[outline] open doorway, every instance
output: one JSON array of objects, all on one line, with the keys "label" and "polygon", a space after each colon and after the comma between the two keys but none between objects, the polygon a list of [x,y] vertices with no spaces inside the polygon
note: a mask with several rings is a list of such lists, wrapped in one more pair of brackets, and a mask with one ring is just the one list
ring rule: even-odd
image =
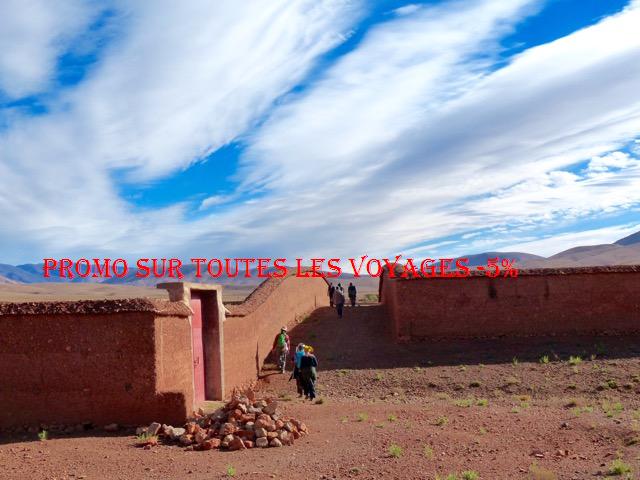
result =
[{"label": "open doorway", "polygon": [[221,287],[214,285],[174,282],[159,284],[158,288],[169,290],[170,301],[183,301],[189,305],[193,313],[190,319],[192,347],[194,403],[198,404],[210,400],[222,400],[224,393],[224,368],[223,364],[224,352],[223,334],[224,308],[221,297]]}]

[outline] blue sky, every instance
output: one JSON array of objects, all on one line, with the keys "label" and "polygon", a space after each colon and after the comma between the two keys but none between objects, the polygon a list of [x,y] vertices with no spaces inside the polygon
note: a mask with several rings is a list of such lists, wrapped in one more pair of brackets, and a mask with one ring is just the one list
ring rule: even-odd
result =
[{"label": "blue sky", "polygon": [[169,2],[64,0],[59,2],[6,0],[0,10],[0,262],[21,263],[52,256],[341,256],[412,254],[416,256],[455,255],[491,250],[519,250],[548,255],[577,244],[607,243],[640,229],[640,70],[640,1],[558,0],[469,0],[424,2],[336,0],[315,1]]}]

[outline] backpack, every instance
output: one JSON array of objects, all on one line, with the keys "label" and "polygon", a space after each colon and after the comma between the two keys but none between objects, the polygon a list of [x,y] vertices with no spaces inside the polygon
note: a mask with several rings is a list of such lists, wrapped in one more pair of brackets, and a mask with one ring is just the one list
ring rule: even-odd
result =
[{"label": "backpack", "polygon": [[286,345],[286,334],[282,333],[280,333],[277,338],[277,345],[280,347],[285,347]]}]

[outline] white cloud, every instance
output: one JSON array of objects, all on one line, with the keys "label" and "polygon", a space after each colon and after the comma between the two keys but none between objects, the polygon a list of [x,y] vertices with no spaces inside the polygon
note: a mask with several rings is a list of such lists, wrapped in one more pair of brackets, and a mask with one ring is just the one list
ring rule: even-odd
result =
[{"label": "white cloud", "polygon": [[[468,230],[516,222],[561,221],[560,213],[573,217],[626,208],[637,201],[640,183],[634,169],[622,171],[612,178],[586,181],[562,168],[608,152],[630,141],[640,130],[640,92],[636,87],[640,72],[640,39],[635,30],[640,21],[638,3],[621,13],[557,41],[524,51],[503,68],[492,73],[490,56],[500,48],[492,43],[529,11],[522,2],[468,2],[455,8],[430,9],[384,24],[369,34],[358,49],[341,60],[311,89],[278,110],[255,138],[247,159],[247,182],[271,188],[280,207],[297,192],[312,190],[289,216],[288,240],[294,235],[298,246],[322,243],[353,254],[357,248],[383,253]],[[332,219],[334,228],[310,237],[297,226],[301,218]],[[500,197],[500,191],[520,184],[530,193],[516,194],[519,187]],[[477,63],[476,55],[490,58]]]},{"label": "white cloud", "polygon": [[630,154],[623,152],[617,151],[601,156],[593,157],[589,163],[588,168],[588,172],[605,172],[613,168],[626,168],[632,166],[638,162],[637,160],[631,158]]},{"label": "white cloud", "polygon": [[[489,228],[493,233],[483,241],[504,244],[514,222],[520,237],[535,237],[537,225],[621,210],[639,203],[640,179],[634,159],[623,165],[614,152],[640,132],[640,38],[635,31],[640,19],[640,2],[620,14],[554,42],[525,51],[494,72],[502,38],[541,4],[536,1],[473,0],[414,9],[374,27],[352,51],[338,60],[301,93],[289,95],[272,108],[273,102],[298,83],[322,54],[342,40],[359,14],[357,4],[337,0],[284,2],[192,2],[176,7],[174,2],[121,2],[120,9],[127,21],[125,37],[112,44],[85,82],[55,105],[50,115],[15,120],[0,136],[0,230],[0,248],[19,259],[46,248],[51,254],[102,251],[153,254],[328,256],[385,255],[416,245],[447,247],[439,238]],[[135,210],[118,196],[109,174],[114,167],[132,168],[131,178],[149,179],[173,172],[240,136],[250,144],[239,177],[243,186],[233,196],[259,190],[261,197],[216,211],[213,207],[225,198],[214,196],[193,207],[182,203],[163,210]],[[598,158],[603,169],[574,173],[566,170],[570,165]],[[195,221],[184,220],[188,207],[212,211]],[[267,115],[265,123],[252,130]]]},{"label": "white cloud", "polygon": [[10,98],[17,98],[36,93],[47,88],[54,74],[57,59],[70,45],[75,36],[83,31],[97,12],[97,4],[80,0],[58,0],[54,2],[46,0],[1,0],[0,5],[0,96],[4,94]]},{"label": "white cloud", "polygon": [[112,168],[127,168],[132,177],[148,179],[184,168],[194,161],[242,135],[277,99],[303,78],[320,55],[345,39],[344,35],[360,13],[358,0],[214,2],[194,0],[178,3],[167,1],[123,1],[116,5],[122,35],[110,44],[82,84],[51,104],[49,114],[31,118],[12,117],[10,127],[0,133],[0,228],[4,233],[6,259],[34,254],[20,250],[18,238],[27,238],[51,252],[123,251],[130,255],[140,251],[175,250],[208,233],[200,224],[184,224],[185,205],[179,204],[168,209],[137,211],[120,198],[111,178]]}]

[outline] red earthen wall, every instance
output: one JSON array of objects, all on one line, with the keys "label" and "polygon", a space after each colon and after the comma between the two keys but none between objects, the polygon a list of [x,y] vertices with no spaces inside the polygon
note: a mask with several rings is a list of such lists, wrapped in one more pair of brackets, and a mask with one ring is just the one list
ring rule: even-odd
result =
[{"label": "red earthen wall", "polygon": [[192,384],[189,312],[185,305],[172,305],[168,311],[160,312],[146,301],[62,302],[54,304],[0,304],[0,427],[46,424],[77,424],[88,420],[99,425],[109,423],[138,424],[157,420],[176,423],[183,420],[192,408]]},{"label": "red earthen wall", "polygon": [[229,394],[234,387],[242,387],[252,384],[257,378],[260,369],[272,346],[274,338],[281,326],[285,325],[290,328],[297,323],[306,315],[317,308],[328,305],[327,284],[325,280],[320,278],[301,278],[290,276],[283,279],[268,279],[243,303],[238,305],[227,305],[231,312],[227,315],[224,324],[224,340],[225,394]]},{"label": "red earthen wall", "polygon": [[394,336],[399,339],[438,337],[463,337],[513,335],[536,335],[606,333],[640,333],[640,266],[604,268],[581,268],[561,270],[534,270],[522,272],[518,278],[502,278],[492,279],[482,276],[454,279],[432,278],[407,279],[389,278],[387,271],[381,282],[381,301],[386,306]]}]

